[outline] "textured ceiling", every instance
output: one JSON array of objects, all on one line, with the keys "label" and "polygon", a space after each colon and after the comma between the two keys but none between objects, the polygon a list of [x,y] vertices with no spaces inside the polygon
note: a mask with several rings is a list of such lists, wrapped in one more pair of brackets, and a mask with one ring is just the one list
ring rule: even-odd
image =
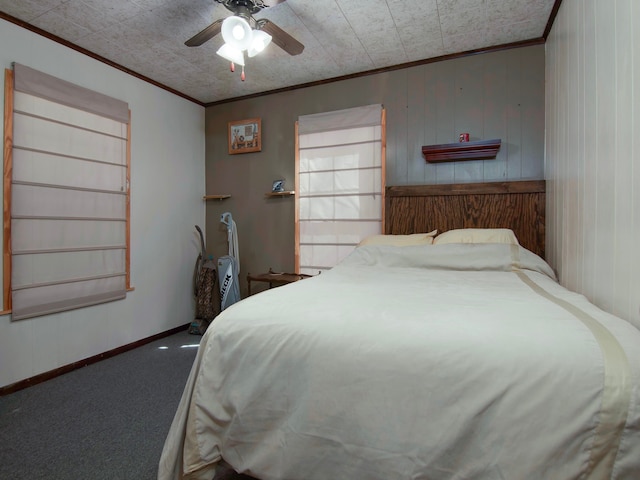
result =
[{"label": "textured ceiling", "polygon": [[186,47],[184,42],[217,19],[231,15],[230,11],[213,0],[0,0],[0,11],[31,26],[60,38],[199,102],[205,104],[334,78],[494,46],[542,38],[556,0],[290,0],[262,10],[253,17],[268,19],[303,43],[306,47],[301,55],[290,56],[273,43],[258,56],[246,59],[246,81],[241,81],[239,68],[232,74],[228,62],[214,53],[223,42],[220,34],[199,47]]}]

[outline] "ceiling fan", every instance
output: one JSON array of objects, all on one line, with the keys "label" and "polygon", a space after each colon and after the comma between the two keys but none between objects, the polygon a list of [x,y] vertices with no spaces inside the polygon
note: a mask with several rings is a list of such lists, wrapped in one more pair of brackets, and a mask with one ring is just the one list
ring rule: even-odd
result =
[{"label": "ceiling fan", "polygon": [[[272,36],[272,41],[286,52],[293,56],[301,53],[304,49],[304,45],[272,22],[266,19],[256,19],[252,16],[264,8],[271,7],[283,2],[287,0],[214,0],[223,5],[232,12],[234,16],[240,17],[247,21],[254,29],[263,31]],[[185,42],[186,46],[193,47],[199,46],[216,36],[221,32],[224,19],[218,19],[210,25]]]}]

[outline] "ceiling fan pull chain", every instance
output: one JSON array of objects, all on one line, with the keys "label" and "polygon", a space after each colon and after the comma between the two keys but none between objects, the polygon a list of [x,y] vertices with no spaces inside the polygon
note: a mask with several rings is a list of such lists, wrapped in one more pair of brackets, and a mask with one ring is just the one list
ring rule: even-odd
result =
[{"label": "ceiling fan pull chain", "polygon": [[242,66],[241,79],[243,81],[245,81],[245,75],[244,66]]},{"label": "ceiling fan pull chain", "polygon": [[235,71],[235,66],[234,62],[230,62],[230,71],[233,72]]}]

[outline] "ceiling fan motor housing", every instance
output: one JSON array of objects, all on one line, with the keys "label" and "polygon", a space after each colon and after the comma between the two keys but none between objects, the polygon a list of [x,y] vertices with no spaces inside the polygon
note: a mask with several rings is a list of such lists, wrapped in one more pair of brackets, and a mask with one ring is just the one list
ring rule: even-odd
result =
[{"label": "ceiling fan motor housing", "polygon": [[215,0],[217,1],[225,6],[225,7],[236,15],[245,18],[248,22],[251,15],[257,13],[262,9],[268,7],[263,1],[259,0]]}]

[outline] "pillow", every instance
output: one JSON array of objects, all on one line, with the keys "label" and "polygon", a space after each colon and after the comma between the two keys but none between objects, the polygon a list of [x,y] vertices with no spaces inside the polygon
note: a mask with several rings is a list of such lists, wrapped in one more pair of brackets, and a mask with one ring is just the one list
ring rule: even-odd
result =
[{"label": "pillow", "polygon": [[437,230],[427,233],[423,233],[404,235],[383,235],[385,234],[372,235],[362,240],[357,246],[372,245],[403,246],[430,245],[433,243],[433,238],[437,234]]},{"label": "pillow", "polygon": [[502,228],[492,229],[469,228],[467,229],[456,229],[445,232],[439,235],[434,239],[433,244],[464,243],[503,243],[520,245],[514,233],[511,229]]}]

